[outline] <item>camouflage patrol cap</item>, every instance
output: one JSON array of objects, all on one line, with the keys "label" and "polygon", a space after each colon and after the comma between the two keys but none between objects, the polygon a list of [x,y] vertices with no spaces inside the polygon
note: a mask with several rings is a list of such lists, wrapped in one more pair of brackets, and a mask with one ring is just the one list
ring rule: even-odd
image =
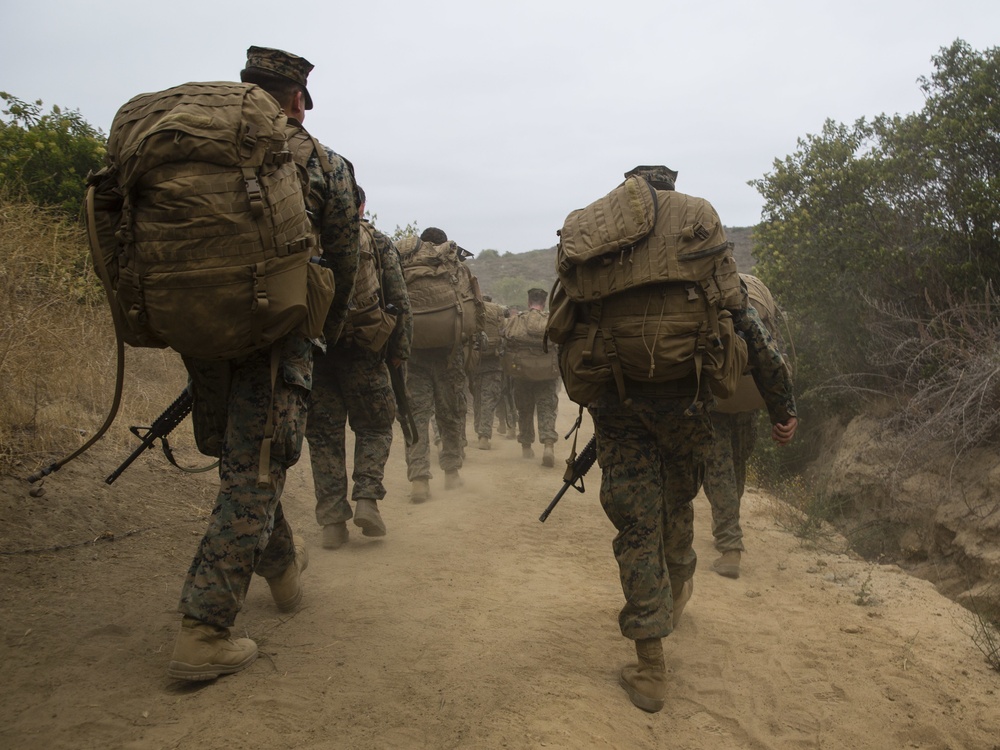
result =
[{"label": "camouflage patrol cap", "polygon": [[624,175],[626,179],[633,176],[643,177],[655,188],[665,190],[674,190],[678,172],[662,165],[653,165],[649,166],[638,166],[628,171]]},{"label": "camouflage patrol cap", "polygon": [[306,86],[309,73],[313,70],[314,66],[307,59],[278,49],[252,46],[247,49],[247,59],[246,66],[241,73],[241,80],[245,81],[247,73],[262,73],[287,79],[302,86],[304,92],[305,106],[307,110],[313,108],[313,102]]}]

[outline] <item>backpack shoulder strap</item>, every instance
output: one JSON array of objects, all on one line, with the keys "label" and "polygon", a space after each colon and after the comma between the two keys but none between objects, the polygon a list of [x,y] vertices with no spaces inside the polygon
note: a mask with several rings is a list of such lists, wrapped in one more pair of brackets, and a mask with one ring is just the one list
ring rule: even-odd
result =
[{"label": "backpack shoulder strap", "polygon": [[325,176],[335,171],[327,151],[317,139],[303,127],[296,123],[289,123],[287,138],[288,145],[294,160],[300,166],[305,168],[314,153]]}]

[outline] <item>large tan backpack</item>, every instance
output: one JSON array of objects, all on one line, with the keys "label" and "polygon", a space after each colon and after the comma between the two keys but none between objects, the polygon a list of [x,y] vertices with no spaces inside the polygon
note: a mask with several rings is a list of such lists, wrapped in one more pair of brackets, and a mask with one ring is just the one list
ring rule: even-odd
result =
[{"label": "large tan backpack", "polygon": [[557,258],[557,282],[550,300],[551,315],[546,335],[560,346],[560,366],[567,393],[576,403],[589,404],[611,388],[623,399],[634,390],[689,397],[699,402],[700,386],[706,382],[717,397],[731,396],[747,361],[746,345],[735,333],[730,309],[741,309],[743,302],[736,264],[719,217],[708,201],[681,193],[655,189],[640,177],[631,177],[612,192],[584,208],[570,213],[561,229]]},{"label": "large tan backpack", "polygon": [[[754,275],[740,273],[740,277],[746,285],[751,306],[755,308],[772,337],[780,344],[781,339],[778,326],[778,307],[770,291],[764,283]],[[750,372],[746,370],[740,379],[735,393],[729,398],[719,399],[715,408],[718,412],[730,414],[754,411],[765,408],[765,403]],[[788,362],[786,357],[786,367]]]},{"label": "large tan backpack", "polygon": [[461,346],[472,339],[483,327],[483,302],[477,279],[462,259],[462,251],[453,240],[437,245],[412,236],[404,238],[397,243],[404,278],[410,302],[413,322],[412,349],[428,349]]},{"label": "large tan backpack", "polygon": [[544,338],[548,321],[548,313],[540,310],[528,310],[511,319],[505,330],[505,349],[504,362],[506,374],[513,379],[535,381],[551,380],[560,377],[559,362],[555,349],[549,349]]},{"label": "large tan backpack", "polygon": [[[108,167],[91,178],[86,201],[92,255],[109,297],[117,326],[125,342],[137,346],[171,347],[185,356],[224,360],[263,348],[305,323],[309,311],[308,288],[310,278],[326,286],[326,309],[332,297],[332,272],[308,264],[316,241],[306,213],[302,189],[286,141],[286,118],[273,98],[255,85],[233,83],[189,83],[160,92],[140,95],[127,102],[114,117],[108,141]],[[313,321],[327,314],[314,300]]]},{"label": "large tan backpack", "polygon": [[360,227],[360,245],[359,260],[354,289],[342,338],[346,342],[351,343],[374,352],[383,352],[396,326],[396,317],[385,310],[385,303],[382,291],[382,268],[374,234],[376,230],[368,221],[362,221]]},{"label": "large tan backpack", "polygon": [[484,302],[484,331],[485,335],[484,344],[479,351],[483,357],[497,357],[502,355],[504,350],[503,333],[507,318],[506,308],[502,305],[492,302]]}]

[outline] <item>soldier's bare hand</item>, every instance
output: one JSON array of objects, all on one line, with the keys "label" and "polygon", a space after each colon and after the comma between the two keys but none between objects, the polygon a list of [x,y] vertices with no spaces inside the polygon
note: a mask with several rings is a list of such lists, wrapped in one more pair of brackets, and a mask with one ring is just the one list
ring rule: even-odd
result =
[{"label": "soldier's bare hand", "polygon": [[779,445],[787,445],[792,439],[797,427],[797,417],[791,417],[785,422],[772,425],[772,439]]}]

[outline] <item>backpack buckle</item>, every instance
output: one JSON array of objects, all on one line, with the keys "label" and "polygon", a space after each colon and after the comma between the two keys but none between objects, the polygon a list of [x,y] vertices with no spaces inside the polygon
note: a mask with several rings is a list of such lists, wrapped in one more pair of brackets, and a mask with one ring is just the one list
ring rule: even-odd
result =
[{"label": "backpack buckle", "polygon": [[259,130],[258,126],[253,123],[248,123],[241,142],[241,158],[245,160],[249,159],[255,149],[258,138],[258,134]]},{"label": "backpack buckle", "polygon": [[264,208],[261,188],[257,177],[254,175],[245,178],[245,184],[250,203],[251,210],[255,218],[262,216],[264,212]]}]

